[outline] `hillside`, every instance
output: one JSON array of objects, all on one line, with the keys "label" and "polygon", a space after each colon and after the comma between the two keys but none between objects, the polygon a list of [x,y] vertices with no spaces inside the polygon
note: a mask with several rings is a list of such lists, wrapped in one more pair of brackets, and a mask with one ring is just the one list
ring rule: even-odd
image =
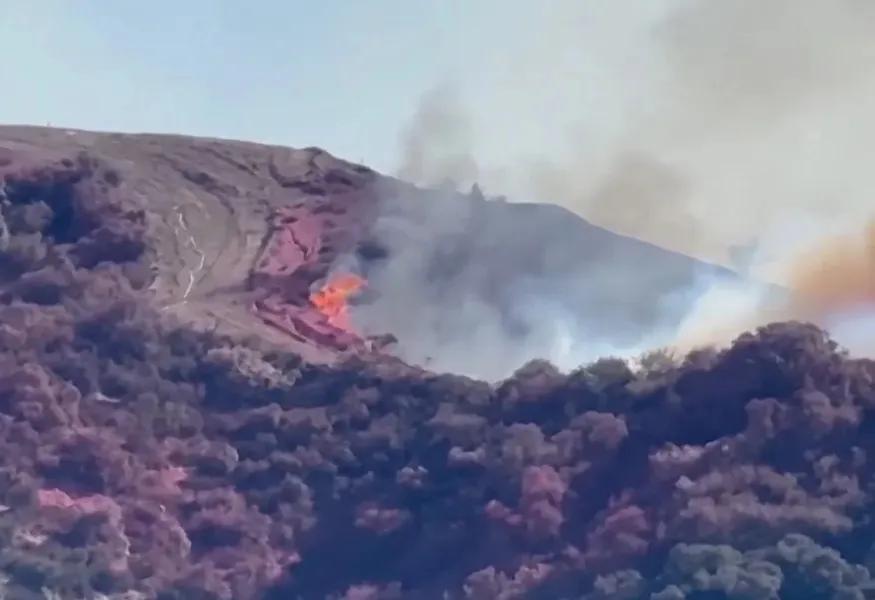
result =
[{"label": "hillside", "polygon": [[[290,150],[234,142],[0,127],[0,559],[0,581],[8,598],[216,599],[557,598],[594,600],[752,598],[873,598],[873,425],[875,364],[849,358],[816,327],[788,322],[743,335],[727,351],[700,351],[678,360],[654,353],[636,367],[608,358],[563,374],[545,361],[532,361],[498,384],[430,371],[399,360],[438,346],[464,330],[459,320],[450,334],[407,322],[406,314],[453,315],[468,294],[491,310],[466,315],[500,315],[511,336],[527,338],[538,319],[519,319],[515,296],[531,289],[594,325],[633,330],[673,316],[650,306],[683,291],[698,275],[731,276],[714,268],[599,229],[560,209],[440,191],[423,191],[315,150]],[[404,291],[402,274],[428,286]],[[600,285],[568,284],[585,276]],[[492,350],[471,344],[472,357]]]},{"label": "hillside", "polygon": [[[539,334],[551,325],[599,347],[636,348],[649,333],[676,326],[703,278],[731,276],[725,271],[601,229],[560,207],[488,200],[481,195],[419,189],[315,149],[296,150],[235,142],[166,136],[103,134],[77,131],[0,127],[0,140],[8,163],[0,168],[9,194],[43,195],[49,208],[62,201],[89,203],[91,211],[114,210],[110,223],[77,223],[93,248],[97,237],[132,235],[127,229],[142,229],[143,256],[139,278],[155,306],[186,323],[221,333],[255,335],[312,360],[331,361],[340,349],[356,345],[355,337],[328,326],[312,313],[307,295],[333,275],[347,269],[366,279],[368,293],[353,310],[352,323],[373,335],[393,334],[399,342],[392,351],[409,361],[437,369],[500,378],[530,358],[545,356],[556,340]],[[496,360],[474,367],[450,358],[473,346],[492,353]],[[106,257],[89,256],[87,262],[96,264]],[[104,245],[109,254],[126,250]],[[502,348],[522,348],[521,352],[502,352]]]}]

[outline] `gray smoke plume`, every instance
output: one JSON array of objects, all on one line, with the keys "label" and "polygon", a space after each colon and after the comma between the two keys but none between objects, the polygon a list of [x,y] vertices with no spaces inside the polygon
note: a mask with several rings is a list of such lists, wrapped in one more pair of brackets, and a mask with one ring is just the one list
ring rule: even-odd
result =
[{"label": "gray smoke plume", "polygon": [[[401,169],[406,179],[430,185],[446,159],[447,137],[454,139],[453,155],[481,168],[463,171],[466,177],[479,171],[484,187],[517,199],[555,202],[612,229],[699,256],[724,260],[729,246],[767,235],[789,217],[822,221],[837,215],[853,219],[868,213],[868,196],[875,179],[864,152],[875,131],[875,116],[869,108],[875,92],[875,5],[864,0],[661,0],[619,0],[609,3],[559,1],[548,12],[532,9],[530,38],[508,39],[503,70],[489,63],[501,76],[484,77],[452,93],[428,93],[409,131],[416,131],[416,169]],[[409,164],[411,143],[402,146],[402,163]]]},{"label": "gray smoke plume", "polygon": [[[549,11],[526,7],[531,34],[508,38],[502,65],[490,62],[483,75],[450,92],[427,93],[402,146],[403,178],[430,185],[446,177],[465,182],[477,177],[486,190],[518,200],[556,203],[608,229],[690,255],[751,270],[752,276],[784,283],[797,251],[839,231],[857,228],[871,216],[871,190],[875,189],[875,172],[868,163],[868,148],[875,134],[875,3],[864,0],[626,0],[601,3],[556,0]],[[577,286],[618,291],[614,278],[645,278],[675,292],[657,299],[680,324],[664,319],[636,322],[640,339],[662,343],[673,335],[708,342],[762,321],[763,287],[714,281],[712,273],[681,283],[670,273],[645,273],[645,267],[623,271],[607,268],[591,272]],[[623,334],[595,337],[591,329],[569,327],[561,311],[541,309],[560,292],[538,292],[528,305],[547,340],[494,338],[487,352],[510,345],[529,358],[589,336],[600,349],[624,351]],[[461,212],[434,221],[461,227],[471,216]],[[769,310],[768,317],[796,315]]]},{"label": "gray smoke plume", "polygon": [[402,163],[398,171],[399,177],[405,180],[430,185],[440,185],[448,181],[458,184],[470,184],[477,180],[478,174],[477,164],[473,156],[471,123],[454,88],[444,86],[432,89],[424,96],[413,120],[403,133]]},{"label": "gray smoke plume", "polygon": [[564,369],[569,370],[605,355],[633,356],[670,340],[685,315],[678,310],[692,302],[699,280],[732,281],[731,273],[594,226],[559,206],[516,203],[484,197],[476,188],[466,195],[449,190],[423,191],[401,186],[383,194],[381,213],[362,251],[334,267],[356,273],[368,280],[368,292],[358,299],[353,311],[353,324],[366,335],[391,332],[398,337],[397,354],[408,361],[435,369],[498,381],[534,357],[547,359]]}]

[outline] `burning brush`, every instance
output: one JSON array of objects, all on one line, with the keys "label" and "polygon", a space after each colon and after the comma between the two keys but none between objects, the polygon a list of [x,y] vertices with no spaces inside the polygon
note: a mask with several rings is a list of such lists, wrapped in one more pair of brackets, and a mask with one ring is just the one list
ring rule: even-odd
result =
[{"label": "burning brush", "polygon": [[366,284],[366,280],[354,274],[345,274],[331,277],[321,288],[311,294],[309,299],[313,306],[326,317],[327,321],[333,326],[347,332],[354,333],[349,316],[349,298],[361,291]]}]

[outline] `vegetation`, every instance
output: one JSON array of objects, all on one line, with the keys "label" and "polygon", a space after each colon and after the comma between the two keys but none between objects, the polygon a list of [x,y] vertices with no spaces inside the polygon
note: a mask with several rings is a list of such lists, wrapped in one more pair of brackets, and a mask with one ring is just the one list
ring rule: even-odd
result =
[{"label": "vegetation", "polygon": [[603,360],[567,375],[537,360],[497,387],[455,376],[424,374],[394,361],[359,358],[337,367],[310,366],[291,356],[163,324],[146,299],[150,258],[143,213],[116,201],[95,203],[89,190],[118,180],[85,156],[64,169],[5,180],[2,202],[6,231],[0,253],[0,578],[8,598],[219,599],[276,598],[532,598],[673,600],[715,598],[861,599],[875,597],[870,571],[875,534],[872,487],[875,461],[875,364],[846,357],[818,328],[798,323],[776,324],[740,338],[726,352],[698,352],[682,359],[657,354],[635,369],[618,360]]}]

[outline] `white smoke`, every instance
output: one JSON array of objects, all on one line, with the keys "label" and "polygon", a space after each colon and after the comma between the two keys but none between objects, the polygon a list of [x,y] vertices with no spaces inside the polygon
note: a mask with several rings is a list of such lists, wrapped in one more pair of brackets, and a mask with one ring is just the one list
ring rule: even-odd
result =
[{"label": "white smoke", "polygon": [[[838,230],[857,227],[871,216],[871,190],[875,189],[875,172],[868,163],[868,149],[875,134],[875,35],[875,3],[864,0],[618,0],[602,3],[558,0],[547,9],[509,5],[508,10],[525,10],[530,29],[508,37],[499,58],[471,56],[469,61],[479,77],[464,79],[454,93],[428,94],[403,148],[405,165],[415,147],[416,169],[405,168],[404,174],[419,183],[436,184],[438,179],[480,180],[488,191],[508,194],[512,199],[554,202],[613,230],[694,256],[728,264],[737,247],[750,247],[746,260],[754,278],[782,283],[799,250]],[[588,332],[574,329],[575,315],[535,302],[527,304],[539,316],[543,339],[513,356],[544,354],[564,366],[602,354],[625,354],[670,339],[681,346],[727,341],[742,330],[774,318],[795,317],[775,302],[769,287],[714,281],[706,275],[672,298],[685,316],[674,324],[662,322],[630,344],[587,340]],[[584,283],[594,289],[608,285],[609,271]],[[840,322],[828,322],[840,338],[847,315]],[[493,340],[482,352],[493,353],[499,343]]]}]

